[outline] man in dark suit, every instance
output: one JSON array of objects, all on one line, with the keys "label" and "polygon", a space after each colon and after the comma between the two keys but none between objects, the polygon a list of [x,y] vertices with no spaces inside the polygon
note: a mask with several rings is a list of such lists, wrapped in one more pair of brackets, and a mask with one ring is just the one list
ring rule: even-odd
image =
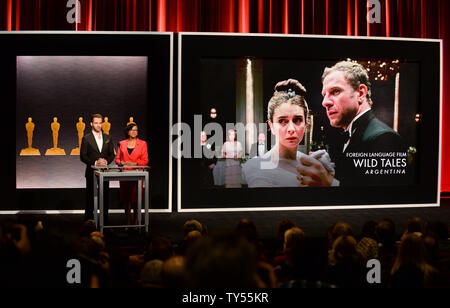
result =
[{"label": "man in dark suit", "polygon": [[264,154],[268,152],[268,149],[266,139],[266,135],[263,133],[259,133],[258,136],[258,140],[256,143],[252,144],[250,151],[250,158],[259,157],[263,156]]},{"label": "man in dark suit", "polygon": [[217,155],[215,152],[215,144],[210,141],[205,131],[202,131],[200,143],[202,148],[202,158],[196,160],[195,169],[191,170],[192,174],[199,172],[199,180],[200,188],[205,189],[209,189],[214,187],[213,170],[217,162]]},{"label": "man in dark suit", "polygon": [[[402,184],[406,180],[404,174],[396,175],[375,173],[367,172],[380,167],[381,158],[376,157],[377,167],[355,165],[355,156],[360,156],[358,161],[368,163],[374,163],[369,158],[378,153],[407,153],[406,147],[400,135],[381,121],[376,118],[371,108],[373,104],[371,97],[371,83],[367,72],[360,64],[348,61],[341,61],[331,68],[326,68],[322,77],[323,88],[322,92],[323,100],[322,105],[326,110],[331,126],[343,129],[344,140],[339,144],[338,155],[333,159],[336,163],[336,171],[335,176],[342,186],[371,186],[397,184]],[[301,160],[303,165],[298,168],[300,180],[306,185],[313,186],[330,186],[334,176],[326,172],[317,160],[307,157]],[[406,159],[402,159],[400,169],[404,167]]]},{"label": "man in dark suit", "polygon": [[[93,170],[90,166],[106,166],[112,162],[115,157],[113,141],[111,136],[102,133],[103,116],[99,114],[92,115],[90,124],[92,128],[91,132],[86,134],[82,139],[80,154],[81,161],[86,164],[86,169],[85,173],[86,181],[86,197],[85,220],[93,219],[94,200],[93,183]],[[109,202],[109,182],[104,182],[104,224],[107,225],[107,215]]]}]

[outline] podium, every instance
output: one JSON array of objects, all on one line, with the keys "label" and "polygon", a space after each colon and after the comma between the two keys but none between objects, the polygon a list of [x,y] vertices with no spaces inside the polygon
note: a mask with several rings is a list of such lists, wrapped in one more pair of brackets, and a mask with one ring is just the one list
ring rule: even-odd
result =
[{"label": "podium", "polygon": [[[96,226],[102,233],[104,228],[140,227],[145,227],[145,230],[148,234],[149,222],[149,205],[150,201],[149,196],[149,171],[150,167],[146,166],[128,166],[124,167],[112,166],[114,167],[107,166],[103,167],[97,166],[91,166],[94,170],[93,174],[94,180],[94,218]],[[104,208],[104,181],[138,181],[137,189],[138,199],[138,225],[113,225],[105,226],[103,214]],[[144,198],[145,214],[144,223],[142,226],[142,181],[144,181]]]}]

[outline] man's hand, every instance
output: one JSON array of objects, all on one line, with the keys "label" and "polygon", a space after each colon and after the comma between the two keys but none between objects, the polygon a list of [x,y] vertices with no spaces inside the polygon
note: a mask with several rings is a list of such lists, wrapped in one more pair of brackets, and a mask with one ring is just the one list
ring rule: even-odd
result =
[{"label": "man's hand", "polygon": [[296,167],[298,174],[297,178],[300,182],[300,186],[319,187],[330,187],[333,182],[334,176],[328,172],[321,162],[316,159],[309,156],[302,156],[300,159],[301,164]]},{"label": "man's hand", "polygon": [[96,163],[96,166],[105,166],[107,165],[107,161],[103,158],[99,158]]}]

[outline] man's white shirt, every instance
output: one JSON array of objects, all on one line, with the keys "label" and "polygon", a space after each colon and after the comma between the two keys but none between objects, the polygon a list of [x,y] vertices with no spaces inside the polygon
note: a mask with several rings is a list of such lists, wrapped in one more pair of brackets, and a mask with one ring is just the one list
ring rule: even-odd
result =
[{"label": "man's white shirt", "polygon": [[93,130],[92,133],[93,134],[98,147],[100,153],[102,151],[103,141],[103,139],[102,132],[98,133]]},{"label": "man's white shirt", "polygon": [[258,156],[260,156],[260,157],[264,155],[265,153],[265,144],[258,143]]}]

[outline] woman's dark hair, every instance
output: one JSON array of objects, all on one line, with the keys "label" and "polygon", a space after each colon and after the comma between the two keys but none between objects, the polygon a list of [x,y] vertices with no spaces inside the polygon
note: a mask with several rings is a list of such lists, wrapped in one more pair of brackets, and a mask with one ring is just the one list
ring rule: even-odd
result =
[{"label": "woman's dark hair", "polygon": [[236,233],[240,236],[246,239],[251,243],[257,243],[259,239],[258,231],[254,222],[248,219],[241,219],[236,227]]},{"label": "woman's dark hair", "polygon": [[357,243],[354,237],[350,235],[340,235],[335,241],[332,246],[333,250],[333,257],[337,262],[345,260],[351,260],[355,262],[359,261],[361,257],[356,248],[357,247]]},{"label": "woman's dark hair", "polygon": [[329,244],[332,246],[338,237],[343,236],[353,236],[353,230],[350,224],[341,221],[337,221],[329,230],[329,232],[328,236],[329,240]]},{"label": "woman's dark hair", "polygon": [[300,107],[304,110],[305,122],[307,124],[309,109],[307,103],[305,99],[306,91],[305,87],[297,80],[293,79],[287,79],[289,80],[282,81],[276,84],[275,89],[274,95],[270,100],[268,106],[268,121],[273,122],[273,118],[275,111],[281,104],[286,103],[290,103],[294,105],[298,105]]},{"label": "woman's dark hair", "polygon": [[135,123],[131,123],[127,125],[124,130],[124,134],[126,139],[130,138],[129,137],[128,133],[129,133],[130,130],[132,130],[132,128],[136,126],[137,128],[137,124]]}]

